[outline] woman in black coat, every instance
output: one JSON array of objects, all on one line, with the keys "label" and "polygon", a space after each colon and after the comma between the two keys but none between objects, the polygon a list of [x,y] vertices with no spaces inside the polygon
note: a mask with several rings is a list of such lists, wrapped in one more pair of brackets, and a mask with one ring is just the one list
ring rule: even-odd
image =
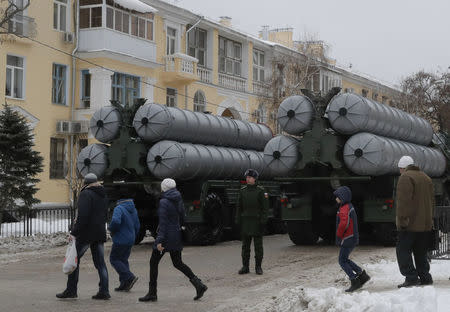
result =
[{"label": "woman in black coat", "polygon": [[150,273],[149,292],[143,297],[139,298],[139,301],[157,301],[157,287],[158,267],[159,263],[165,252],[169,252],[171,257],[172,262],[175,267],[188,277],[196,289],[197,294],[194,300],[200,299],[208,288],[202,282],[192,271],[187,265],[182,262],[182,257],[181,253],[183,248],[182,239],[181,226],[184,222],[185,211],[182,198],[180,193],[176,188],[176,182],[172,179],[164,179],[161,184],[161,190],[162,192],[158,210],[159,222],[159,226],[157,232],[157,237],[153,245],[153,250],[150,261]]}]

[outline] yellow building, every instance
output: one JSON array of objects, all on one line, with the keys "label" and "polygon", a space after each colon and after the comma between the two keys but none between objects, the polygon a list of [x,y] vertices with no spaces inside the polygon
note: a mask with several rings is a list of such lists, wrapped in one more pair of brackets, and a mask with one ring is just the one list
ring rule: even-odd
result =
[{"label": "yellow building", "polygon": [[[288,53],[301,57],[292,40],[292,29],[279,29],[278,34],[262,39],[238,31],[232,27],[231,18],[224,16],[219,23],[163,1],[153,0],[34,0],[21,16],[17,16],[9,25],[9,31],[19,36],[0,45],[0,85],[4,86],[5,101],[26,116],[34,130],[36,147],[44,158],[44,171],[39,175],[40,181],[37,197],[44,203],[69,203],[71,199],[68,182],[76,173],[72,168],[79,149],[95,139],[88,133],[88,123],[93,113],[113,99],[127,104],[142,96],[149,101],[196,111],[208,111],[214,114],[253,121],[266,122],[272,117],[260,102],[260,96],[269,89],[267,82],[271,81],[274,55]],[[317,91],[327,92],[334,85],[358,92],[370,85],[369,80],[327,63],[322,63],[317,77],[310,85]],[[380,102],[385,93],[377,90]],[[372,96],[375,89],[371,88],[368,96]],[[23,0],[10,0],[20,4]]]}]

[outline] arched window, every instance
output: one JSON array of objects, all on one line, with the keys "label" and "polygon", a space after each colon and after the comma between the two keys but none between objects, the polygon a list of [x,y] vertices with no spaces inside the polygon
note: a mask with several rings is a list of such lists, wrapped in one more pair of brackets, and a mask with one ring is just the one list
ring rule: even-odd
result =
[{"label": "arched window", "polygon": [[199,91],[196,92],[194,96],[194,111],[197,112],[204,112],[206,109],[206,100],[205,96],[203,92],[199,90]]}]

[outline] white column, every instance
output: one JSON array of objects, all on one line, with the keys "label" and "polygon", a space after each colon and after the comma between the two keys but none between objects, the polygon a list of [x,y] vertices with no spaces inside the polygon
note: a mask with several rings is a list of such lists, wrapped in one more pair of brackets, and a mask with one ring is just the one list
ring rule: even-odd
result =
[{"label": "white column", "polygon": [[145,83],[142,84],[142,92],[141,97],[148,99],[146,103],[153,103],[154,101],[154,85],[156,84],[157,80],[156,78],[148,77],[143,77]]},{"label": "white column", "polygon": [[91,95],[90,97],[91,109],[95,111],[99,109],[104,106],[110,105],[111,95],[111,86],[112,82],[111,77],[114,73],[114,72],[101,68],[92,68],[88,70],[91,75]]}]

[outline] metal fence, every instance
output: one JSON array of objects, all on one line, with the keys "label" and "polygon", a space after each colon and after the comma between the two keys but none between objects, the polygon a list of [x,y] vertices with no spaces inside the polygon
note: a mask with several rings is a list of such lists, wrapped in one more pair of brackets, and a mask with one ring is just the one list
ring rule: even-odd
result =
[{"label": "metal fence", "polygon": [[0,237],[6,237],[13,236],[15,237],[28,236],[40,233],[41,234],[51,234],[59,232],[68,232],[75,215],[75,210],[70,206],[56,206],[54,207],[40,207],[31,209],[25,212],[18,210],[3,210],[3,221],[0,228]]},{"label": "metal fence", "polygon": [[450,260],[450,236],[449,238],[450,230],[450,206],[437,206],[435,210],[435,220],[434,218],[435,227],[439,232],[439,246],[437,250],[433,250],[430,254],[430,259],[441,259]]}]

